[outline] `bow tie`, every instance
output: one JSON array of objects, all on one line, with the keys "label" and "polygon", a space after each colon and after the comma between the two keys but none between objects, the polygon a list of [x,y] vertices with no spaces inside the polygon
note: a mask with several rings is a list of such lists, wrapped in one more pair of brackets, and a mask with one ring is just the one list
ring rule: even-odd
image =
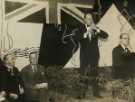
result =
[{"label": "bow tie", "polygon": [[125,52],[129,52],[131,51],[127,48],[125,48]]}]

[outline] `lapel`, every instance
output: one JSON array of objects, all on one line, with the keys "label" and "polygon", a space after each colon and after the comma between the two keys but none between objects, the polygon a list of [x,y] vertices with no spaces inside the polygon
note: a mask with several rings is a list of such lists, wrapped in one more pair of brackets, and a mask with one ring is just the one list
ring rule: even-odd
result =
[{"label": "lapel", "polygon": [[119,45],[119,46],[124,53],[130,53],[130,51],[127,47],[127,49],[123,47],[121,46],[123,45]]},{"label": "lapel", "polygon": [[33,70],[31,65],[29,65],[28,68],[28,73],[33,76],[35,73]]},{"label": "lapel", "polygon": [[120,45],[119,46],[120,53],[121,51],[123,54],[126,53],[124,48]]}]

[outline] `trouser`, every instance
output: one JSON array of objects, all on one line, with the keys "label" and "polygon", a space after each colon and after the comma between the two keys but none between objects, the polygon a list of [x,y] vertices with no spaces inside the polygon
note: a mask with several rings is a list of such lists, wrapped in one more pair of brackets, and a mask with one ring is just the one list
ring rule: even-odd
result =
[{"label": "trouser", "polygon": [[80,69],[80,73],[82,76],[86,76],[97,77],[98,75],[98,67],[95,65],[89,65],[85,66],[82,66]]},{"label": "trouser", "polygon": [[[99,87],[97,78],[98,76],[98,70],[97,66],[90,66],[89,64],[89,66],[81,68],[80,70],[80,74],[82,79],[86,81],[83,82],[85,83],[87,87],[85,87],[88,88],[89,85],[93,86],[92,87],[92,92],[94,96],[99,96],[99,91],[100,87]],[[86,88],[86,91],[88,90]]]}]

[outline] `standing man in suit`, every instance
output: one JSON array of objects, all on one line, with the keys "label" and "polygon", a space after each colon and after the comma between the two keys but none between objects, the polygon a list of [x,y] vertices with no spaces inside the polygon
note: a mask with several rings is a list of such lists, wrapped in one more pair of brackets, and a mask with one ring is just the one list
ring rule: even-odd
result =
[{"label": "standing man in suit", "polygon": [[29,58],[30,64],[23,68],[21,72],[22,78],[24,82],[24,88],[25,94],[26,98],[25,96],[27,102],[47,102],[47,86],[48,84],[46,83],[45,72],[43,67],[38,64],[38,53],[36,52],[32,52],[31,54],[30,52]]},{"label": "standing man in suit", "polygon": [[93,95],[97,97],[100,97],[99,93],[99,89],[98,82],[96,79],[98,75],[98,64],[100,55],[99,52],[98,40],[101,39],[107,39],[108,35],[105,31],[102,30],[98,27],[96,25],[93,20],[92,16],[89,12],[88,14],[85,14],[84,19],[84,25],[80,26],[79,27],[79,32],[76,33],[79,35],[75,37],[78,39],[79,39],[80,45],[80,72],[81,76],[89,76],[93,78],[92,83]]},{"label": "standing man in suit", "polygon": [[132,51],[130,44],[130,38],[128,34],[126,33],[122,33],[119,38],[120,38],[120,42],[118,46],[115,47],[112,52],[113,68],[113,72],[112,70],[114,78],[118,78],[126,80],[126,79],[130,79],[129,78],[134,76],[134,63],[135,57],[133,52]]},{"label": "standing man in suit", "polygon": [[100,55],[99,52],[98,39],[106,39],[108,36],[108,34],[104,31],[97,27],[94,22],[91,13],[90,15],[89,13],[85,15],[84,18],[84,24],[82,28],[82,31],[81,32],[83,37],[81,38],[83,38],[80,42],[81,47],[80,52],[80,61],[81,73],[84,75],[90,74],[92,70],[96,70],[98,65]]}]

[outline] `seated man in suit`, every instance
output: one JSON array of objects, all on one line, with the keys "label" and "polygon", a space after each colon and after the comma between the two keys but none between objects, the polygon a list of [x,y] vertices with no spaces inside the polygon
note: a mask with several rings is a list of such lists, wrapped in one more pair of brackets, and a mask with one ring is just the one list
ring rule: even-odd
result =
[{"label": "seated man in suit", "polygon": [[130,46],[130,39],[128,34],[126,33],[122,33],[120,36],[120,44],[116,47],[115,47],[112,52],[113,68],[113,72],[112,70],[114,78],[127,79],[132,78],[130,77],[134,77],[134,63],[135,55],[132,51],[131,47]]},{"label": "seated man in suit", "polygon": [[[0,102],[4,102],[7,99],[5,97],[6,96],[5,88],[4,87],[5,87],[5,84],[3,83],[3,75],[2,76],[3,72],[5,72],[6,71],[4,63],[0,56]],[[0,55],[1,56],[1,55]]]},{"label": "seated man in suit", "polygon": [[4,65],[1,66],[0,75],[0,79],[1,79],[0,81],[1,95],[3,95],[7,101],[12,102],[22,102],[23,100],[22,101],[23,87],[23,82],[21,78],[19,70],[15,67],[15,64],[16,58],[14,54],[8,54],[6,55],[5,55],[3,59],[4,61]]},{"label": "seated man in suit", "polygon": [[47,90],[46,89],[48,84],[46,83],[45,72],[43,67],[38,64],[38,53],[36,52],[31,52],[29,56],[30,64],[23,68],[21,72],[22,78],[24,82],[24,90],[26,98],[25,98],[27,102],[47,102],[47,99],[46,94]]}]

